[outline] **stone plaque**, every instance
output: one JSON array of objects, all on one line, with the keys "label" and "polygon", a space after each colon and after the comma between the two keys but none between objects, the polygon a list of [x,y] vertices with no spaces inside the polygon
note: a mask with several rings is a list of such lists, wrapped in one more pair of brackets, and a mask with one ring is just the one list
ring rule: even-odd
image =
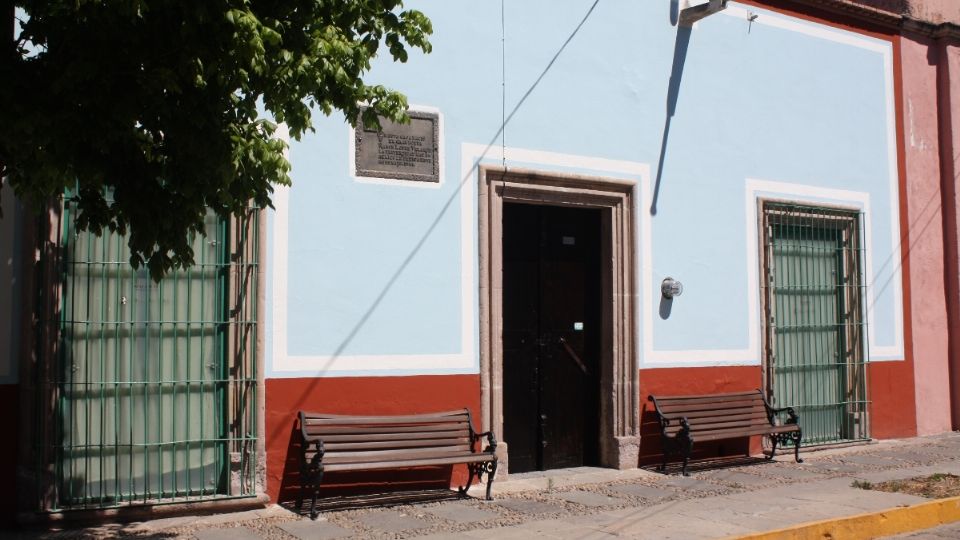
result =
[{"label": "stone plaque", "polygon": [[367,129],[359,121],[355,130],[356,176],[408,180],[439,183],[439,118],[437,114],[414,111],[409,111],[410,124],[398,124],[380,117],[381,130]]}]

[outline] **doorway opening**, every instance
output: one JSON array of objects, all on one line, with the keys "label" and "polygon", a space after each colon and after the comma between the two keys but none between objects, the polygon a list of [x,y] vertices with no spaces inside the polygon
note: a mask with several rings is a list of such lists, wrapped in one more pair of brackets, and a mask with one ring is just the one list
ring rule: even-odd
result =
[{"label": "doorway opening", "polygon": [[510,442],[508,459],[514,472],[541,470],[599,464],[599,365],[601,330],[601,309],[600,210],[510,203],[503,208],[503,376],[504,438]]},{"label": "doorway opening", "polygon": [[639,440],[639,374],[636,356],[636,240],[634,214],[635,181],[627,179],[551,174],[528,170],[481,167],[479,182],[481,413],[482,428],[496,433],[501,473],[590,465],[624,469],[638,466]]}]

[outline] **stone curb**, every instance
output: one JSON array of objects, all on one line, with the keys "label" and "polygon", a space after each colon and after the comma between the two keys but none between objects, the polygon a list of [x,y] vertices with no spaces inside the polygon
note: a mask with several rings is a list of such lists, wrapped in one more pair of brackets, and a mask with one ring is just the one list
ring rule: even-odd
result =
[{"label": "stone curb", "polygon": [[960,497],[953,497],[902,507],[898,507],[879,511],[832,519],[810,522],[775,530],[729,537],[728,540],[821,540],[825,538],[868,539],[916,531],[960,521]]}]

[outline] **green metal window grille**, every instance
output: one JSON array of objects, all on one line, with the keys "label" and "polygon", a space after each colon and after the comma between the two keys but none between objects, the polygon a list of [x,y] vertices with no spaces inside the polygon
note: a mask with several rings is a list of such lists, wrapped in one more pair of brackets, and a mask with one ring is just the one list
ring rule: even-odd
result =
[{"label": "green metal window grille", "polygon": [[804,444],[822,444],[869,439],[866,358],[867,328],[864,313],[865,286],[861,269],[865,254],[862,236],[862,212],[775,202],[764,202],[763,207],[763,251],[764,277],[762,281],[765,317],[765,382],[770,399],[778,407],[792,406],[799,414]]},{"label": "green metal window grille", "polygon": [[255,495],[257,467],[257,375],[256,342],[259,211],[253,208],[243,217],[225,221],[210,213],[206,219],[206,236],[196,235],[192,241],[196,264],[189,269],[172,272],[158,283],[151,280],[146,269],[131,268],[126,237],[106,230],[101,236],[76,229],[77,202],[68,192],[64,202],[57,260],[59,279],[58,345],[44,377],[40,401],[40,508],[50,511],[105,508],[130,505],[174,503]]}]

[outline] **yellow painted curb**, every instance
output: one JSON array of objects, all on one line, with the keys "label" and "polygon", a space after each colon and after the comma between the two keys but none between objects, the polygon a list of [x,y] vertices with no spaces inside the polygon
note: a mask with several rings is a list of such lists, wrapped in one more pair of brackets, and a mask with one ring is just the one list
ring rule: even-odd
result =
[{"label": "yellow painted curb", "polygon": [[739,536],[729,537],[738,540],[780,540],[869,539],[921,530],[953,522],[960,521],[960,497],[952,497],[918,504],[840,518],[811,522],[775,530]]}]

